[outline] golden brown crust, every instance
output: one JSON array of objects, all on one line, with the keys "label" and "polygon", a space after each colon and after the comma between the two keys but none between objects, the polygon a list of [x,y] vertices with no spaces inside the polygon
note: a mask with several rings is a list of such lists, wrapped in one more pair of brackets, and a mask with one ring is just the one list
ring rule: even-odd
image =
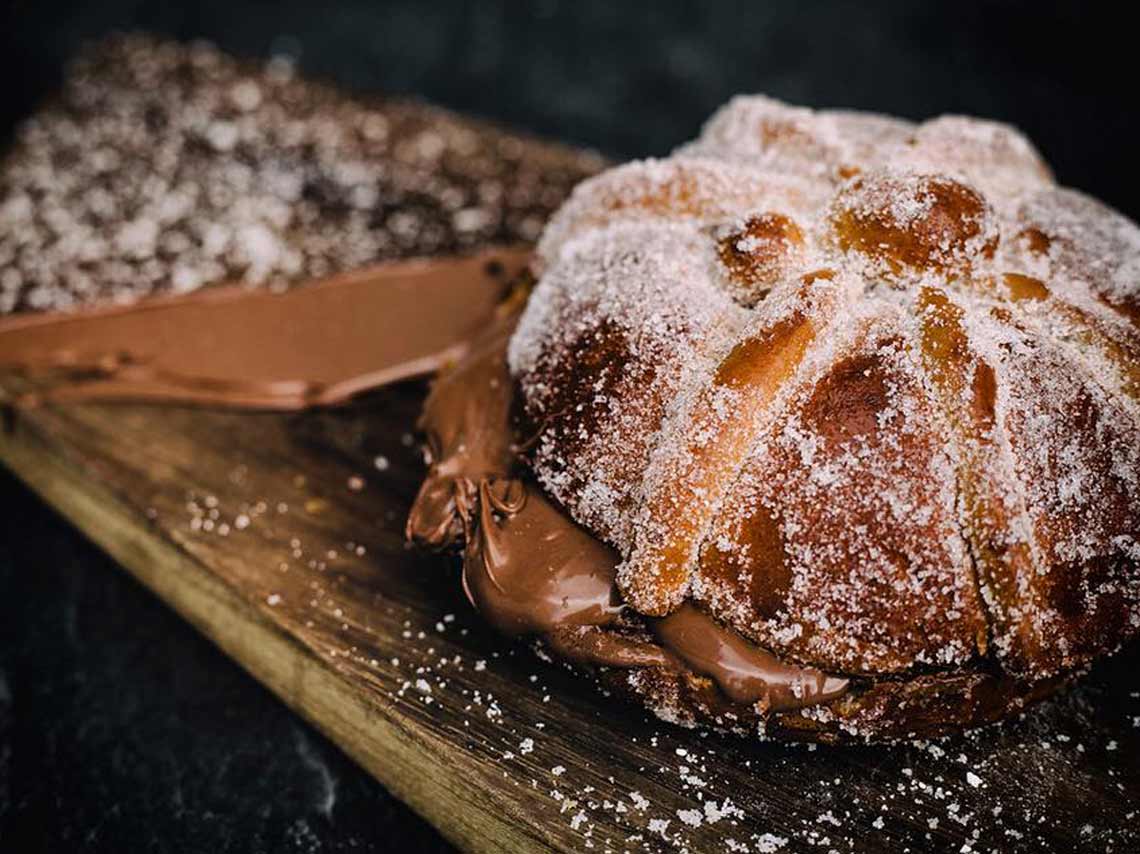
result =
[{"label": "golden brown crust", "polygon": [[[797,368],[816,332],[810,320],[796,313],[741,340],[717,366],[708,385],[699,391],[677,442],[678,455],[658,461],[652,491],[643,498],[646,518],[635,532],[633,548],[617,579],[624,597],[643,614],[661,617],[675,608],[686,596],[696,556],[721,498],[752,443],[755,425],[783,383]],[[725,416],[724,407],[733,409]]]},{"label": "golden brown crust", "polygon": [[[894,327],[884,324],[826,367],[819,377],[795,393],[742,468],[703,547],[694,595],[743,633],[774,652],[835,671],[851,673],[897,673],[922,665],[943,666],[965,663],[978,654],[985,638],[985,621],[967,556],[956,527],[954,490],[936,476],[941,470],[950,475],[935,415]],[[804,435],[811,435],[810,459],[805,461]],[[923,506],[924,514],[907,513],[907,506]]]},{"label": "golden brown crust", "polygon": [[717,249],[719,258],[726,271],[728,279],[734,287],[734,300],[747,307],[754,306],[775,284],[793,274],[803,264],[804,232],[790,216],[776,212],[763,212],[747,218],[741,226],[730,230],[718,239]]},{"label": "golden brown crust", "polygon": [[879,273],[897,277],[910,270],[935,270],[952,277],[967,274],[977,258],[992,258],[997,245],[997,235],[992,212],[982,195],[976,190],[958,181],[942,176],[921,175],[915,176],[876,172],[854,178],[839,191],[832,206],[830,223],[840,249],[867,257]]}]

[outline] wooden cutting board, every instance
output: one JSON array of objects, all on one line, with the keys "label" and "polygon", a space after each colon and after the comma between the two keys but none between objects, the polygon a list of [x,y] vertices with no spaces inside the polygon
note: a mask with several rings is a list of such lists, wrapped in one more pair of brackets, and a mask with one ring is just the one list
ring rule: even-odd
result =
[{"label": "wooden cutting board", "polygon": [[77,405],[6,411],[0,459],[127,569],[459,846],[470,850],[647,851],[1131,851],[1140,843],[1140,684],[1133,678],[1134,650],[1097,668],[1081,686],[1010,724],[936,744],[833,748],[758,744],[670,727],[599,693],[591,683],[486,630],[460,594],[455,568],[447,559],[413,554],[402,545],[403,517],[423,468],[410,432],[425,386],[409,382],[369,396],[348,408],[290,415],[227,412],[153,405]]}]

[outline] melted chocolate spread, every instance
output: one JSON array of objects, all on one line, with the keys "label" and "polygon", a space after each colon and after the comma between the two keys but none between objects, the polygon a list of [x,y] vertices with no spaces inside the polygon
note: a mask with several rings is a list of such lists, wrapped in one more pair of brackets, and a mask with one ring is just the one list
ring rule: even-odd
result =
[{"label": "melted chocolate spread", "polygon": [[494,321],[473,344],[464,360],[437,379],[426,402],[419,426],[427,433],[432,464],[409,515],[406,532],[411,541],[435,549],[463,546],[463,587],[470,601],[497,629],[511,635],[536,634],[563,657],[584,663],[619,667],[652,666],[691,670],[711,678],[730,700],[759,706],[762,711],[787,711],[835,699],[846,691],[848,680],[783,662],[687,603],[668,617],[647,621],[658,643],[623,635],[616,625],[623,610],[615,583],[618,554],[569,519],[543,495],[518,479],[510,417],[512,388],[505,357],[506,347],[526,295],[518,293],[497,311]]},{"label": "melted chocolate spread", "polygon": [[466,540],[463,581],[469,599],[498,629],[509,634],[545,634],[562,627],[610,625],[622,611],[614,590],[615,556],[605,545],[575,524],[568,524],[561,512],[540,495],[526,490],[520,481],[483,479],[479,484],[477,534]]},{"label": "melted chocolate spread", "polygon": [[654,633],[667,647],[695,671],[713,678],[724,693],[734,701],[749,704],[760,703],[763,709],[792,710],[837,698],[846,691],[847,679],[831,676],[817,670],[788,664],[734,632],[721,626],[691,604],[687,603],[668,616],[651,621]]},{"label": "melted chocolate spread", "polygon": [[432,372],[462,356],[472,335],[493,315],[509,280],[525,267],[528,254],[524,249],[500,249],[460,259],[388,263],[279,294],[236,286],[210,289],[179,297],[154,298],[131,306],[94,309],[66,315],[22,316],[0,321],[0,370],[12,370],[30,378],[37,390],[21,400],[145,400],[287,410],[340,403],[361,392],[395,381]]}]

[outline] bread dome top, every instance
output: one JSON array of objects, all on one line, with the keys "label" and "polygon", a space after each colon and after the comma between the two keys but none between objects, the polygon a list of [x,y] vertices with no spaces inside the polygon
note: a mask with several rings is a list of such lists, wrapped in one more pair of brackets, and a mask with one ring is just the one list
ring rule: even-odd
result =
[{"label": "bread dome top", "polygon": [[992,662],[1010,674],[1035,680],[1080,666],[1140,631],[1140,228],[1094,198],[1057,186],[1033,145],[1011,127],[977,119],[944,116],[918,125],[878,115],[793,108],[763,96],[737,97],[712,117],[698,138],[665,159],[628,163],[584,182],[549,223],[537,251],[538,283],[510,345],[509,360],[532,436],[530,464],[537,481],[575,520],[620,551],[619,587],[628,605],[647,616],[666,615],[688,598],[779,656],[837,672],[885,674]]}]

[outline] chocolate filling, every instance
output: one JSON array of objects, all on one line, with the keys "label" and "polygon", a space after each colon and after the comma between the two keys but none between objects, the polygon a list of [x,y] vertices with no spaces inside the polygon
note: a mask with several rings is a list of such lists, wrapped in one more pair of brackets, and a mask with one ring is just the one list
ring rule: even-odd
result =
[{"label": "chocolate filling", "polygon": [[498,629],[508,634],[546,634],[561,627],[608,626],[616,620],[621,611],[614,586],[615,555],[605,545],[578,526],[567,523],[563,514],[537,492],[529,492],[519,480],[481,480],[477,494],[478,512],[464,552],[463,585],[469,599]]},{"label": "chocolate filling", "polygon": [[737,633],[720,625],[690,603],[686,603],[668,616],[650,621],[654,633],[667,649],[674,653],[695,671],[713,679],[724,693],[735,702],[751,704],[760,702],[764,708],[776,711],[793,710],[834,699],[845,693],[849,681],[817,670],[785,663],[769,652],[753,644]]},{"label": "chocolate filling", "polygon": [[656,644],[616,630],[624,609],[614,583],[619,556],[517,476],[510,416],[512,386],[505,360],[506,347],[524,301],[519,293],[500,310],[458,366],[436,379],[419,424],[428,437],[432,463],[408,518],[407,534],[410,540],[431,548],[463,547],[463,587],[471,603],[499,630],[511,635],[539,635],[557,653],[580,663],[620,667],[652,666],[694,671],[710,678],[731,701],[759,706],[762,711],[789,711],[832,700],[846,693],[848,680],[783,662],[688,603],[666,618],[646,620]]}]

